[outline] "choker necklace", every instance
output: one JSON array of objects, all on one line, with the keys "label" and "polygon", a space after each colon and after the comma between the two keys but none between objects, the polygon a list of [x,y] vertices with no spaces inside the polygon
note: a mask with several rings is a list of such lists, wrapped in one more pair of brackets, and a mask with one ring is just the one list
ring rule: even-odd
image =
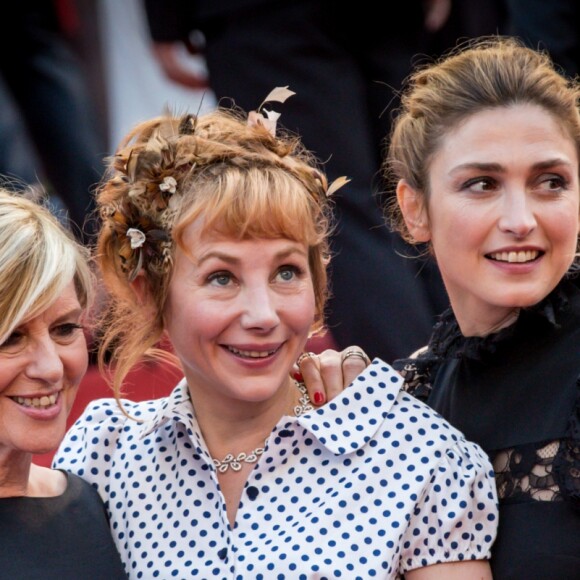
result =
[{"label": "choker necklace", "polygon": [[[240,471],[242,467],[242,463],[253,463],[257,462],[259,457],[264,453],[265,447],[258,447],[248,453],[242,452],[235,456],[229,452],[221,461],[212,457],[213,464],[218,472],[225,473],[230,468],[236,472]],[[304,383],[294,382],[300,393],[298,404],[293,409],[295,416],[298,417],[314,409]]]}]

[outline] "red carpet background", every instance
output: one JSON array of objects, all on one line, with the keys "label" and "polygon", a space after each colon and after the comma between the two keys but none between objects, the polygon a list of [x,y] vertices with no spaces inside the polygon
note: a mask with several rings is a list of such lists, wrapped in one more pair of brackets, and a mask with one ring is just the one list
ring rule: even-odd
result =
[{"label": "red carpet background", "polygon": [[[182,377],[181,371],[164,364],[144,364],[132,372],[127,378],[125,388],[126,398],[134,400],[145,400],[162,397],[168,394]],[[81,384],[79,391],[68,420],[68,426],[72,425],[80,415],[82,411],[90,401],[94,399],[112,396],[112,392],[99,372],[96,366],[91,366]],[[328,348],[337,348],[331,336],[329,335],[325,337],[312,339],[307,346],[307,350],[314,352],[320,352]],[[50,466],[54,453],[33,456],[33,462],[39,465]]]}]

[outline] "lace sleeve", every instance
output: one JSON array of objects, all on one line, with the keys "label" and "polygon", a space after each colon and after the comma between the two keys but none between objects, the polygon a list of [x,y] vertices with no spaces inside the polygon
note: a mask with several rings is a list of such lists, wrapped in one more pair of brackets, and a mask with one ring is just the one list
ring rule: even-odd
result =
[{"label": "lace sleeve", "polygon": [[419,367],[416,360],[412,359],[408,359],[403,362],[398,370],[404,379],[404,383],[402,389],[414,397],[423,401],[426,401],[432,389],[429,373]]}]

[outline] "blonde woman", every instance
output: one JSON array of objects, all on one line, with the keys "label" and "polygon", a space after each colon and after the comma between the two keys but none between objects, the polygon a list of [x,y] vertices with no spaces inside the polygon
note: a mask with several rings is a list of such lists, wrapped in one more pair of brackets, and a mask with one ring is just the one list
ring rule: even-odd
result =
[{"label": "blonde woman", "polygon": [[0,545],[0,570],[4,578],[71,580],[86,578],[106,580],[127,578],[110,532],[107,515],[99,495],[88,483],[73,474],[36,465],[32,461],[33,455],[55,450],[65,434],[67,418],[87,367],[88,357],[83,325],[93,292],[92,274],[83,248],[76,243],[46,208],[19,195],[0,189]]}]

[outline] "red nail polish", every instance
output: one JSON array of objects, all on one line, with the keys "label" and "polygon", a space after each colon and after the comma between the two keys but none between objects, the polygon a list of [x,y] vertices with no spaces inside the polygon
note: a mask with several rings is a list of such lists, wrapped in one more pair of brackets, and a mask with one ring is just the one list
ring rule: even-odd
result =
[{"label": "red nail polish", "polygon": [[323,403],[324,401],[324,397],[323,393],[319,392],[315,392],[314,395],[314,402],[319,405]]},{"label": "red nail polish", "polygon": [[292,376],[296,381],[303,382],[303,378],[301,373],[297,371],[295,372],[294,372]]}]

